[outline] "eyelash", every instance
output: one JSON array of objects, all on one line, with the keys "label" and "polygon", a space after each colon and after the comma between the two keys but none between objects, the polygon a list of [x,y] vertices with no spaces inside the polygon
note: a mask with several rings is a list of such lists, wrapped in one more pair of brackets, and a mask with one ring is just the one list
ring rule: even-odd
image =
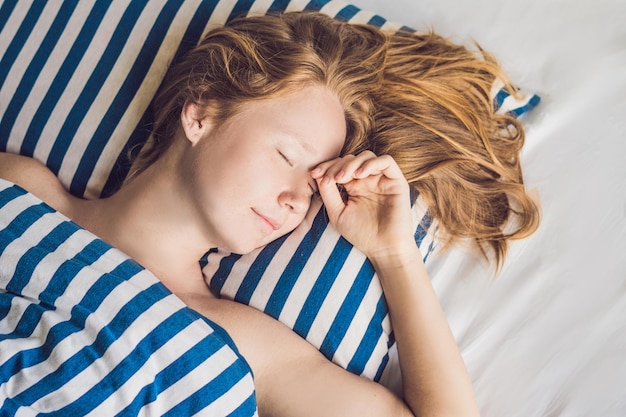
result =
[{"label": "eyelash", "polygon": [[[293,167],[294,166],[290,159],[284,154],[279,150],[276,151],[279,153],[279,154],[289,166]],[[319,190],[315,187],[309,183],[308,185],[312,193],[312,197],[313,197],[319,194]]]},{"label": "eyelash", "polygon": [[289,158],[287,158],[285,154],[284,155],[281,151],[277,151],[282,158],[292,167],[294,166],[292,162]]}]

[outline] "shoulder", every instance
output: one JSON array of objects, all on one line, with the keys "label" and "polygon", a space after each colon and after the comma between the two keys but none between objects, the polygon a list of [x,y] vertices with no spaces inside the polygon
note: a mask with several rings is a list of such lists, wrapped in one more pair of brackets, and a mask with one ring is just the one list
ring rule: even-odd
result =
[{"label": "shoulder", "polygon": [[66,213],[71,206],[72,197],[65,189],[55,174],[51,171],[42,163],[32,158],[8,153],[0,152],[0,177],[16,184],[28,191],[58,211]]}]

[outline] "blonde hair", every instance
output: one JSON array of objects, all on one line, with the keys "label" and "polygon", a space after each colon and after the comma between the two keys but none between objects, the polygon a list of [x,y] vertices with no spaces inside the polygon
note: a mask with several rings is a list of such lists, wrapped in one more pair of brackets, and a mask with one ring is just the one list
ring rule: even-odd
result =
[{"label": "blonde hair", "polygon": [[500,79],[514,90],[493,58],[482,50],[478,54],[432,33],[415,33],[404,31],[385,33],[370,25],[351,25],[316,12],[296,12],[237,19],[209,32],[204,39],[179,62],[171,67],[154,101],[155,121],[152,137],[136,159],[129,179],[155,161],[168,149],[180,126],[180,115],[184,105],[189,102],[218,110],[210,116],[217,125],[224,123],[249,101],[265,99],[315,83],[325,85],[338,96],[345,109],[347,134],[343,153],[355,153],[368,148],[379,155],[388,154],[395,158],[413,188],[424,197],[439,228],[444,247],[464,238],[471,238],[486,257],[492,249],[498,266],[506,256],[507,239],[521,238],[531,234],[538,226],[540,210],[525,190],[518,154],[524,142],[523,128],[515,118],[494,113],[490,92],[495,80]]},{"label": "blonde hair", "polygon": [[364,149],[372,121],[373,105],[370,93],[380,83],[386,40],[382,33],[370,26],[352,26],[319,13],[297,12],[275,15],[268,15],[235,19],[224,26],[211,31],[182,60],[171,67],[154,100],[155,118],[152,137],[135,160],[129,179],[154,162],[168,149],[180,126],[180,114],[186,102],[204,106],[212,102],[217,113],[208,115],[218,127],[239,111],[244,103],[270,98],[282,93],[295,90],[305,85],[318,83],[327,87],[337,95],[345,110],[347,131],[343,153],[354,153]]},{"label": "blonde hair", "polygon": [[496,265],[500,266],[506,254],[508,239],[523,238],[535,231],[539,222],[539,209],[524,187],[519,155],[524,142],[524,131],[518,120],[510,116],[495,113],[490,92],[496,78],[504,81],[510,90],[514,90],[493,58],[483,51],[473,52],[462,46],[454,44],[433,33],[413,33],[401,31],[390,35],[382,87],[376,95],[377,106],[376,127],[372,133],[370,146],[376,154],[390,154],[398,163],[412,187],[422,195],[440,229],[440,237],[446,247],[462,238],[472,238],[487,259],[489,248],[494,252]]}]

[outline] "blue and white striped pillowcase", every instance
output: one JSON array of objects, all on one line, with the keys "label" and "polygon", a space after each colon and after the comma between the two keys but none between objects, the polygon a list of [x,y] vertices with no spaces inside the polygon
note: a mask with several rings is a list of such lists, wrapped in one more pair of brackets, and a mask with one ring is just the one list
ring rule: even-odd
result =
[{"label": "blue and white striped pillowcase", "polygon": [[69,415],[157,414],[164,415],[229,415],[256,416],[254,387],[250,369],[233,349],[231,340],[222,330],[188,308],[147,271],[20,188],[0,179],[0,407],[5,415],[18,415],[32,409]]},{"label": "blue and white striped pillowcase", "polygon": [[491,95],[493,102],[495,112],[501,114],[506,114],[518,118],[538,105],[540,101],[540,97],[536,94],[528,93],[524,91],[519,91],[514,95],[506,88],[501,80],[496,80],[491,90]]},{"label": "blue and white striped pillowcase", "polygon": [[[274,11],[317,10],[350,22],[369,23],[389,29],[401,28],[381,17],[339,1],[265,0],[160,2],[130,1],[123,2],[4,2],[0,9],[0,149],[32,156],[46,163],[74,195],[91,197],[107,193],[121,182],[128,169],[125,158],[127,151],[146,139],[151,118],[149,104],[171,60],[196,43],[209,27],[222,24],[236,15]],[[381,344],[377,338],[363,339],[373,333],[368,325],[389,330],[384,305],[378,297],[366,298],[361,294],[347,301],[352,304],[352,313],[339,319],[342,331],[348,323],[367,323],[353,336],[337,339],[317,330],[318,321],[304,320],[307,337],[321,341],[319,346],[340,362],[356,371],[377,378],[384,363],[384,356],[371,361],[372,343],[382,352],[393,339]],[[246,262],[255,265],[251,270],[263,276],[263,264],[272,267],[249,298],[251,303],[274,292],[266,277],[272,271],[282,277],[285,271],[276,265],[302,264],[302,259],[294,258],[296,242],[282,245],[274,255],[273,249],[264,248],[261,254],[234,259],[230,257],[219,260],[218,280],[236,280],[234,271],[246,271]],[[329,230],[305,257],[319,260],[319,264],[337,267],[344,261],[334,250],[337,241]],[[365,262],[352,254],[342,273],[351,282],[359,282],[357,272]],[[310,293],[305,284],[290,277],[285,294],[296,294],[304,300]],[[306,309],[314,305],[313,311],[303,313],[318,317],[317,309],[326,307],[320,300],[329,298],[322,292],[321,298],[308,304]],[[337,344],[344,339],[348,343],[365,345],[349,348],[345,357],[339,357]],[[425,255],[431,250],[432,238],[427,236],[422,245]],[[211,261],[205,272],[214,279],[211,269],[216,261]],[[514,109],[516,104],[508,98],[509,108]],[[273,308],[280,315],[289,310]],[[223,254],[211,252],[207,259]],[[332,314],[326,318],[334,322],[335,318]],[[290,285],[300,289],[291,292]],[[284,321],[296,324],[293,318]],[[423,211],[415,216],[422,219]],[[232,270],[227,263],[234,263]]]}]

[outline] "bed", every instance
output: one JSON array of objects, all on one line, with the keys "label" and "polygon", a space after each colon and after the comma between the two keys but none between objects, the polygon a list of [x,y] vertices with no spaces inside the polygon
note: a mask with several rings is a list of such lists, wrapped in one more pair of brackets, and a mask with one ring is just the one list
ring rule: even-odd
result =
[{"label": "bed", "polygon": [[[475,254],[460,246],[440,253],[429,230],[427,208],[415,201],[415,233],[437,292],[468,367],[483,416],[626,416],[626,251],[626,121],[626,70],[626,5],[613,1],[567,3],[563,0],[521,4],[510,1],[480,0],[470,3],[453,0],[409,2],[397,0],[390,4],[372,1],[219,1],[171,2],[117,2],[113,8],[106,2],[3,2],[0,8],[0,149],[32,156],[45,162],[74,194],[89,197],[109,192],[124,174],[123,152],[143,140],[152,95],[169,62],[212,24],[219,24],[238,13],[314,9],[345,20],[393,27],[430,28],[461,43],[475,40],[497,57],[517,85],[529,92],[523,101],[506,104],[520,111],[528,136],[522,159],[527,184],[542,200],[542,225],[533,236],[513,244],[504,267],[497,275]],[[294,328],[341,366],[398,390],[399,378],[392,334],[378,288],[366,261],[324,227],[317,231],[314,211],[305,227],[274,248],[266,248],[245,258],[212,250],[200,261],[213,289],[239,301],[258,306]],[[359,302],[332,305],[327,298],[311,295],[347,293]],[[243,390],[241,415],[254,414],[249,405],[250,392]],[[95,15],[100,22],[115,18],[116,25],[85,25]],[[304,245],[309,240],[329,239],[330,244]],[[290,290],[279,300],[277,295],[286,284]],[[294,262],[304,249],[306,262]],[[339,277],[328,282],[317,279],[322,276]],[[343,254],[339,266],[334,260],[337,252]],[[312,264],[322,265],[312,273]],[[342,277],[349,283],[341,288]]]}]

